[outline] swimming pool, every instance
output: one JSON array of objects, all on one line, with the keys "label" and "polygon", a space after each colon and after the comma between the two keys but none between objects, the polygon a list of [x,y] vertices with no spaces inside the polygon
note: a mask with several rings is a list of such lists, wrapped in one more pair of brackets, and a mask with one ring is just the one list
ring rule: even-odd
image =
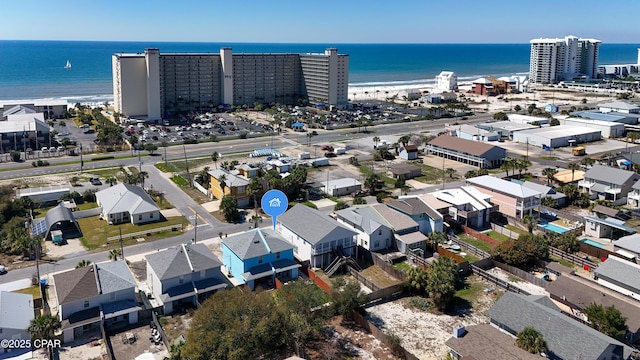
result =
[{"label": "swimming pool", "polygon": [[595,241],[586,238],[579,240],[582,242],[591,245],[595,247],[602,248],[605,246]]},{"label": "swimming pool", "polygon": [[571,230],[554,224],[552,223],[542,223],[538,225],[538,226],[548,230],[554,232],[562,234],[567,232]]}]

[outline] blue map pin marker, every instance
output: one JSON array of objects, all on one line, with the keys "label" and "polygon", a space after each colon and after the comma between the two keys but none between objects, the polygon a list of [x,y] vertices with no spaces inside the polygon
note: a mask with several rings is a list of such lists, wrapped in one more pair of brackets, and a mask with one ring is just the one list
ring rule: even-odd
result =
[{"label": "blue map pin marker", "polygon": [[261,206],[264,212],[272,217],[274,232],[276,228],[277,216],[283,214],[287,210],[288,206],[288,200],[286,196],[282,191],[278,190],[268,190],[263,196],[261,200]]}]

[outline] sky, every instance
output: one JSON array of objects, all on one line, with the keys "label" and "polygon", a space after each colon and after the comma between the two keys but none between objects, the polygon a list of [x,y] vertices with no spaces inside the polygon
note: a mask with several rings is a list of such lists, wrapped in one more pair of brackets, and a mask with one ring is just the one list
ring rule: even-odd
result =
[{"label": "sky", "polygon": [[399,1],[385,0],[296,0],[58,0],[2,1],[0,28],[0,40],[81,40],[106,41],[215,42],[286,43],[527,43],[531,38],[575,36],[598,39],[608,43],[640,43],[640,32],[637,17],[640,12],[640,0],[412,0]]}]

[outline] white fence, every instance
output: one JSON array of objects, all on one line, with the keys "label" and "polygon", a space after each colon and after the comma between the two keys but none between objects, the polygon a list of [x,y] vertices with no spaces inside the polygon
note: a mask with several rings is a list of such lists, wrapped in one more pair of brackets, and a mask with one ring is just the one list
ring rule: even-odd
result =
[{"label": "white fence", "polygon": [[202,186],[197,181],[193,180],[192,182],[194,187],[198,190],[204,194],[208,197],[210,197],[210,191]]}]

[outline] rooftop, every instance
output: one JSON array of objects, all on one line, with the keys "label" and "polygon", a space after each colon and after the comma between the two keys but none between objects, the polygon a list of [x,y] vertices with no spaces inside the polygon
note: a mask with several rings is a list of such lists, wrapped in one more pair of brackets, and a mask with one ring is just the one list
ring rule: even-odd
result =
[{"label": "rooftop", "polygon": [[307,242],[314,246],[320,242],[328,240],[334,240],[348,238],[353,238],[357,233],[343,226],[328,216],[303,204],[297,204],[278,217],[278,222]]},{"label": "rooftop", "polygon": [[585,179],[591,179],[601,183],[610,184],[621,185],[625,184],[629,180],[637,181],[640,177],[639,175],[634,172],[606,166],[595,164],[592,168],[587,171],[584,176]]},{"label": "rooftop", "polygon": [[151,197],[146,192],[142,187],[124,183],[119,184],[106,188],[96,193],[96,197],[104,212],[108,214],[113,213],[128,212],[132,215],[145,213],[160,210]]},{"label": "rooftop", "polygon": [[33,297],[29,294],[16,293],[14,292],[0,291],[0,329],[16,329],[25,330],[30,326],[30,321],[34,319],[34,310]]},{"label": "rooftop", "polygon": [[275,253],[288,250],[293,249],[293,245],[288,242],[278,234],[272,230],[256,228],[239,234],[224,238],[221,243],[228,247],[237,257],[243,260],[254,258],[268,254]]},{"label": "rooftop", "polygon": [[635,292],[640,292],[640,265],[636,264],[624,259],[619,258],[615,256],[609,256],[606,261],[600,264],[594,271],[594,275],[612,280],[619,286],[623,286],[629,289],[639,290]]},{"label": "rooftop", "polygon": [[465,359],[469,358],[478,359],[507,360],[519,359],[520,360],[539,360],[540,356],[536,354],[532,354],[518,347],[515,342],[514,338],[502,332],[490,324],[480,324],[466,327],[466,335],[457,338],[453,337],[446,341],[446,345],[448,346]]},{"label": "rooftop", "polygon": [[226,179],[225,181],[227,186],[232,187],[245,186],[249,185],[250,181],[246,178],[242,176],[236,175],[230,172],[223,169],[215,169],[208,172],[210,176],[218,180],[222,176],[224,175]]},{"label": "rooftop", "polygon": [[408,229],[417,228],[419,227],[419,224],[410,217],[402,213],[397,211],[390,208],[385,204],[377,204],[372,206],[372,207],[385,221],[391,225],[391,226],[396,232]]},{"label": "rooftop", "polygon": [[540,137],[551,139],[555,138],[559,138],[571,136],[576,136],[598,132],[600,132],[599,130],[582,127],[579,126],[563,125],[556,126],[544,127],[521,131],[519,134],[533,134]]},{"label": "rooftop", "polygon": [[334,179],[327,181],[320,182],[323,184],[323,187],[327,187],[327,185],[329,189],[339,189],[354,186],[361,185],[361,182],[356,179],[352,178],[343,178],[339,179]]},{"label": "rooftop", "polygon": [[627,250],[631,251],[637,254],[640,254],[640,234],[636,233],[631,235],[625,236],[613,242],[614,246]]},{"label": "rooftop", "polygon": [[147,265],[150,266],[161,280],[183,276],[188,274],[221,266],[221,262],[219,260],[206,245],[198,243],[189,245],[184,244],[151,254],[146,255]]},{"label": "rooftop", "polygon": [[597,104],[598,109],[599,108],[603,107],[608,108],[622,110],[629,110],[640,109],[640,106],[621,101],[612,101],[614,102],[602,103]]},{"label": "rooftop", "polygon": [[470,155],[481,156],[495,148],[503,149],[499,147],[482,142],[474,141],[446,135],[440,135],[429,142],[429,145],[435,146],[441,148],[453,150],[461,153],[472,154]]},{"label": "rooftop", "polygon": [[519,198],[525,198],[542,195],[540,192],[512,182],[488,175],[485,175],[468,179],[467,178],[467,183],[481,187],[485,189],[502,193]]}]

